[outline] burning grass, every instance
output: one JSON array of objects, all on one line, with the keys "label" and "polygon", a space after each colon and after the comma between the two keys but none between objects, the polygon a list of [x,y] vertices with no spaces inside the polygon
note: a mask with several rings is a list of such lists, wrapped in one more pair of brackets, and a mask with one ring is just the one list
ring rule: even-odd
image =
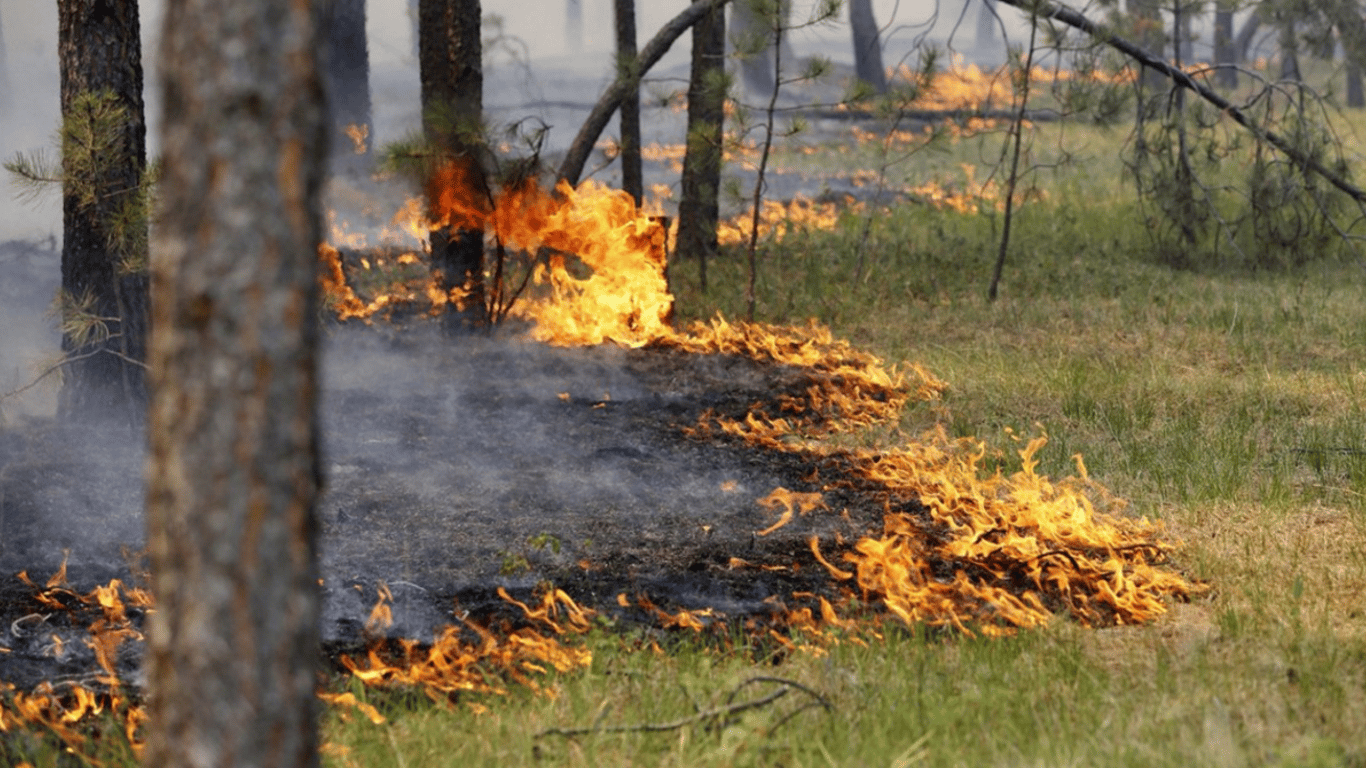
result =
[{"label": "burning grass", "polygon": [[[827,489],[843,488],[874,495],[886,508],[882,535],[852,542],[840,553],[823,554],[813,540],[812,553],[845,588],[846,601],[875,605],[903,622],[998,634],[1040,625],[1061,610],[1087,625],[1140,624],[1162,615],[1166,599],[1186,599],[1200,588],[1166,568],[1172,546],[1157,523],[1121,516],[1122,505],[1089,480],[1078,456],[1078,477],[1055,482],[1037,473],[1035,457],[1047,438],[1037,437],[1021,449],[1022,470],[1009,476],[984,470],[985,445],[973,439],[950,441],[941,429],[903,446],[880,450],[834,448],[831,437],[896,422],[909,398],[934,399],[946,386],[918,366],[899,373],[818,327],[788,328],[715,320],[676,330],[668,323],[673,301],[664,278],[660,231],[621,194],[588,183],[576,191],[562,185],[553,196],[526,185],[506,190],[486,208],[454,173],[441,181],[433,223],[484,228],[499,245],[539,254],[529,279],[546,289],[515,312],[532,323],[532,337],[558,345],[600,344],[674,348],[693,354],[737,354],[807,371],[807,389],[755,404],[743,419],[708,414],[690,433],[696,439],[737,439],[769,450],[807,454],[813,467],[837,465],[843,469],[818,481]],[[701,624],[677,619],[676,626]]]}]

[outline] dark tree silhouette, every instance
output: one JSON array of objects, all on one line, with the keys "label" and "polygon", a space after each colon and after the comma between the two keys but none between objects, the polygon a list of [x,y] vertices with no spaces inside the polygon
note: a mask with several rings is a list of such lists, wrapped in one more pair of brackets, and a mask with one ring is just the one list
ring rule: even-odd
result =
[{"label": "dark tree silhouette", "polygon": [[[479,0],[419,0],[419,60],[424,133],[444,164],[454,165],[470,191],[487,189],[481,156],[483,149],[482,116],[483,91],[481,27],[481,6]],[[441,274],[445,288],[466,290],[463,311],[447,313],[447,329],[454,331],[483,324],[485,317],[483,276],[484,234],[481,230],[456,228],[434,231],[431,238],[433,264]]]},{"label": "dark tree silhouette", "polygon": [[147,311],[146,218],[139,214],[146,154],[139,16],[136,0],[58,0],[60,70],[61,74],[63,212],[62,299],[63,351],[68,355],[58,407],[59,418],[140,420],[147,400],[144,367]]},{"label": "dark tree silhouette", "polygon": [[317,248],[321,235],[319,201],[326,147],[324,88],[318,66],[318,4],[285,0],[226,3],[219,0],[180,0],[167,6],[162,42],[161,77],[164,87],[162,210],[153,251],[154,319],[150,358],[153,398],[149,416],[148,535],[156,607],[148,626],[149,731],[143,763],[149,766],[317,766],[318,760],[316,684],[320,651],[314,509],[319,487],[316,422]]},{"label": "dark tree silhouette", "polygon": [[324,4],[326,52],[326,83],[328,88],[329,128],[333,135],[331,142],[333,169],[341,171],[364,172],[369,164],[372,126],[368,44],[366,33],[366,0],[333,0]]},{"label": "dark tree silhouette", "polygon": [[1238,76],[1235,66],[1239,63],[1238,54],[1234,45],[1234,12],[1236,8],[1234,0],[1217,0],[1215,8],[1213,51],[1215,64],[1219,66],[1213,81],[1221,88],[1230,89],[1237,88]]},{"label": "dark tree silhouette", "polygon": [[723,7],[718,3],[698,20],[693,29],[692,61],[688,94],[687,142],[681,182],[681,194],[678,212],[677,252],[682,257],[697,257],[700,263],[700,282],[702,289],[706,290],[706,259],[717,251],[718,199],[721,167],[725,93],[726,89],[724,69],[725,47],[725,23]]},{"label": "dark tree silhouette", "polygon": [[881,42],[878,25],[872,7],[871,0],[850,0],[849,9],[853,43],[856,77],[877,93],[886,93],[888,86],[887,76],[883,63]]},{"label": "dark tree silhouette", "polygon": [[619,116],[621,138],[620,145],[622,168],[622,189],[633,197],[637,206],[643,202],[643,177],[641,153],[641,140],[639,77],[634,71],[638,64],[637,57],[635,6],[634,0],[614,0],[617,46],[618,78],[634,85],[621,102]]}]

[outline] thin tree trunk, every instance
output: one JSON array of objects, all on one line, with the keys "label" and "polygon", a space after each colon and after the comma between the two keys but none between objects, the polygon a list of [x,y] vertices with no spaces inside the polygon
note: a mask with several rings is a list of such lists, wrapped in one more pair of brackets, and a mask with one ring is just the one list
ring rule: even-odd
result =
[{"label": "thin tree trunk", "polygon": [[1231,90],[1238,86],[1238,74],[1235,68],[1239,62],[1234,45],[1234,6],[1230,0],[1219,0],[1215,12],[1214,37],[1214,62],[1218,67],[1214,79],[1215,83],[1218,87]]},{"label": "thin tree trunk", "polygon": [[1255,8],[1234,39],[1234,48],[1237,61],[1248,61],[1252,42],[1262,24],[1261,11]]},{"label": "thin tree trunk", "polygon": [[[1160,12],[1161,0],[1130,0],[1129,7],[1133,17],[1139,43],[1144,49],[1160,58],[1165,58],[1165,47],[1166,37],[1163,19]],[[1145,98],[1151,97],[1153,93],[1164,86],[1162,77],[1148,70],[1144,70],[1141,79]]]},{"label": "thin tree trunk", "polygon": [[1363,82],[1362,69],[1355,61],[1349,61],[1346,66],[1346,105],[1350,108],[1359,108],[1366,107],[1366,96],[1363,91]]},{"label": "thin tree trunk", "polygon": [[362,174],[368,169],[372,139],[372,128],[368,46],[366,31],[366,0],[332,0],[326,5],[326,78],[330,111],[329,128],[332,133],[332,165],[334,170]]},{"label": "thin tree trunk", "polygon": [[878,25],[874,15],[871,0],[850,0],[849,9],[853,43],[856,77],[879,94],[886,93],[888,86],[886,72],[883,64],[881,43]]},{"label": "thin tree trunk", "polygon": [[976,21],[975,44],[979,50],[978,54],[981,55],[986,51],[982,50],[996,46],[996,40],[1000,25],[995,7],[995,0],[978,0],[978,10]]},{"label": "thin tree trunk", "polygon": [[687,143],[681,182],[681,195],[678,214],[677,254],[681,257],[699,258],[701,290],[706,290],[706,259],[717,252],[718,199],[721,167],[725,90],[724,80],[725,24],[723,7],[718,3],[709,14],[703,16],[694,27],[692,58],[688,100]]},{"label": "thin tree trunk", "polygon": [[[115,419],[140,421],[147,401],[144,368],[147,322],[146,217],[128,216],[129,206],[137,206],[146,161],[140,33],[137,0],[58,0],[63,128],[63,222],[62,289],[65,300],[62,348],[72,361],[65,367],[57,414],[64,419]],[[95,150],[104,138],[90,134],[97,121],[91,95],[109,93],[123,114],[109,145]],[[72,331],[73,324],[89,326],[92,321],[104,329],[85,339]]]},{"label": "thin tree trunk", "polygon": [[153,396],[149,428],[148,535],[156,609],[150,616],[147,662],[150,693],[146,766],[317,766],[318,760],[316,684],[320,654],[314,509],[319,487],[316,422],[317,248],[321,235],[319,200],[326,149],[326,116],[320,71],[317,4],[284,0],[225,3],[220,0],[180,0],[166,7],[160,75],[164,86],[162,210],[152,262],[155,321],[150,353]]},{"label": "thin tree trunk", "polygon": [[1298,50],[1299,46],[1294,23],[1288,19],[1281,19],[1278,24],[1278,46],[1281,54],[1280,65],[1280,79],[1297,82],[1301,80],[1301,72],[1299,62]]},{"label": "thin tree trunk", "polygon": [[568,48],[572,52],[580,52],[583,48],[583,29],[582,0],[566,0],[566,24],[565,31]]},{"label": "thin tree trunk", "polygon": [[637,65],[637,53],[635,9],[635,0],[615,0],[615,18],[617,45],[618,78],[628,82],[628,92],[622,100],[619,113],[622,172],[622,188],[633,197],[638,208],[643,203],[643,177],[641,151],[642,144],[640,114],[639,75],[633,70]]},{"label": "thin tree trunk", "polygon": [[[429,141],[442,154],[442,162],[456,166],[466,187],[460,194],[480,199],[488,195],[481,155],[483,150],[482,115],[481,9],[479,0],[419,0],[421,98],[424,129]],[[432,259],[447,291],[458,289],[466,293],[461,311],[448,313],[446,329],[459,332],[486,323],[484,280],[484,231],[477,229],[449,228],[431,233]]]}]

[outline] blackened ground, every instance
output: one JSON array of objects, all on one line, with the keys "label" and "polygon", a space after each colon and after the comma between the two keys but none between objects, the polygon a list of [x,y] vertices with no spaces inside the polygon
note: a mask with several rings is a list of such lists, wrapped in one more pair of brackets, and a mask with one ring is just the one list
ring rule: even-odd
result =
[{"label": "blackened ground", "polygon": [[[826,510],[815,510],[766,536],[756,535],[779,518],[755,502],[776,488],[815,492],[841,469],[795,453],[758,449],[736,441],[698,440],[683,433],[709,410],[735,417],[808,386],[804,370],[732,356],[688,354],[666,349],[558,349],[521,340],[472,337],[449,340],[421,327],[406,329],[330,328],[322,408],[326,493],[320,506],[325,638],[342,646],[356,642],[382,583],[393,593],[391,635],[424,640],[457,617],[505,615],[512,609],[495,594],[499,586],[524,599],[546,581],[563,588],[584,605],[628,621],[653,619],[639,608],[621,608],[617,595],[643,596],[665,609],[710,607],[733,619],[773,611],[771,597],[786,598],[795,590],[831,595],[834,587],[810,553],[808,538],[819,535],[829,553],[838,534],[848,541],[881,528],[882,501],[846,490],[825,490]],[[72,589],[82,592],[111,578],[138,581],[137,553],[142,541],[142,436],[128,432],[76,430],[32,419],[0,431],[0,562],[5,578],[24,569],[40,584],[67,558]],[[53,656],[52,634],[64,638],[66,648],[85,647],[79,636],[89,623],[56,617],[20,619],[54,613],[30,601],[31,589],[8,580],[0,591],[0,679],[20,683],[89,668],[86,656]],[[128,675],[136,677],[136,652],[130,652]]]}]

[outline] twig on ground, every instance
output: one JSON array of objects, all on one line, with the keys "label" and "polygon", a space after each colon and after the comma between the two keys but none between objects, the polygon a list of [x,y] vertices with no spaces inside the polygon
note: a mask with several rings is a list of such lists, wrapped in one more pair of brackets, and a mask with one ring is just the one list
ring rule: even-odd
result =
[{"label": "twig on ground", "polygon": [[[660,732],[677,730],[699,722],[712,723],[740,713],[769,705],[795,690],[805,693],[813,699],[780,719],[774,729],[785,723],[797,713],[818,705],[829,712],[834,706],[820,693],[798,682],[782,678],[760,676],[747,679],[731,690],[723,706],[698,711],[693,715],[666,722],[608,726],[601,726],[601,712],[593,726],[581,728],[549,728],[536,733],[537,738],[553,735],[569,737],[599,733]],[[775,683],[777,688],[762,697],[738,702],[734,700],[741,690],[750,684]]]}]

